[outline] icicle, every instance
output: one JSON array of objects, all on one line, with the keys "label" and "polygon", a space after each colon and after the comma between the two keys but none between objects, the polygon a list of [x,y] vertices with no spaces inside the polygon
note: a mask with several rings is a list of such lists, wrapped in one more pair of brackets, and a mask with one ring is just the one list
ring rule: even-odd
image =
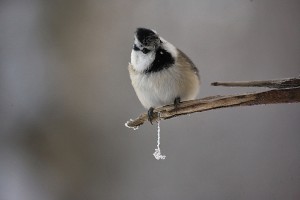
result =
[{"label": "icicle", "polygon": [[157,133],[157,150],[156,148],[154,154],[153,152],[154,157],[158,160],[163,159],[163,161],[166,157],[166,156],[161,154],[160,147],[160,113],[158,113],[158,117],[157,128],[158,126]]}]

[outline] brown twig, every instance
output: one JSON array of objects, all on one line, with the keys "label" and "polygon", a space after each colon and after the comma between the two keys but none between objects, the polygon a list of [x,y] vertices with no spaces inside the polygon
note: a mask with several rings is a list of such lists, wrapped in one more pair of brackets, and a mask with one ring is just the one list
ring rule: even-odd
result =
[{"label": "brown twig", "polygon": [[299,87],[300,85],[300,78],[291,78],[287,79],[277,80],[257,81],[249,81],[231,82],[214,82],[210,84],[213,86],[218,86],[237,87],[259,87],[278,88],[288,88]]},{"label": "brown twig", "polygon": [[[235,84],[235,86],[245,85],[245,83],[252,83],[249,85],[266,85],[263,87],[275,87],[280,89],[269,90],[267,91],[247,94],[226,96],[214,96],[188,101],[182,102],[179,107],[175,110],[173,105],[169,105],[157,108],[154,111],[154,120],[158,120],[158,113],[160,113],[160,117],[159,120],[172,118],[177,116],[184,115],[196,112],[201,112],[221,108],[241,106],[248,106],[266,104],[293,103],[300,103],[300,78],[295,78],[291,79],[264,81],[255,81],[255,84],[251,84],[254,82],[241,82],[244,84]],[[130,128],[136,128],[141,125],[148,120],[147,113],[144,113],[134,120],[131,120],[126,123],[126,126]],[[213,85],[224,85],[220,82],[216,82],[217,84],[213,83]],[[226,84],[226,86],[233,86],[233,84]],[[236,82],[230,82],[233,83],[238,83]],[[281,84],[279,83],[281,80]],[[285,83],[289,83],[288,85]]]}]

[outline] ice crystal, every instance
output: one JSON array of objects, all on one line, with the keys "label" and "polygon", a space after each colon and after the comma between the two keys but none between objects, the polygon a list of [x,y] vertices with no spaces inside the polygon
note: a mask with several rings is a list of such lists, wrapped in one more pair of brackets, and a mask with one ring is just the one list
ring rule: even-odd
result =
[{"label": "ice crystal", "polygon": [[134,127],[129,126],[128,123],[132,122],[133,120],[131,118],[129,122],[128,120],[125,124],[126,127],[129,128],[134,129],[132,130],[137,130],[138,128],[138,126]]},{"label": "ice crystal", "polygon": [[158,119],[157,126],[158,127],[157,130],[157,150],[156,148],[154,154],[153,152],[154,157],[158,160],[163,159],[163,161],[166,157],[166,156],[161,154],[160,145],[160,119]]}]

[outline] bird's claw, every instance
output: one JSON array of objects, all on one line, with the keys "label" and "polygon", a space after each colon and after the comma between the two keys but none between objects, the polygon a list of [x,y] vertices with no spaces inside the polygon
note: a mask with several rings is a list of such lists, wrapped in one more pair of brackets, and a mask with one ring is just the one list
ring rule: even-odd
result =
[{"label": "bird's claw", "polygon": [[148,121],[153,125],[152,121],[154,118],[154,111],[153,113],[154,109],[153,107],[150,107],[147,114],[148,118]]},{"label": "bird's claw", "polygon": [[180,97],[176,97],[174,101],[174,108],[176,111],[179,107],[181,99]]}]

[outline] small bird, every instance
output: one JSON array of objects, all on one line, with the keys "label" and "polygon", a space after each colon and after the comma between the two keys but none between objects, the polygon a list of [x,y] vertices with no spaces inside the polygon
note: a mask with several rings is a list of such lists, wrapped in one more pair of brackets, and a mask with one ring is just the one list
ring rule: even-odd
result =
[{"label": "small bird", "polygon": [[157,107],[174,103],[175,110],[177,109],[181,101],[191,100],[195,99],[199,91],[200,85],[200,79],[199,72],[189,57],[173,45],[158,35],[158,33],[154,30],[143,28],[137,28],[134,37],[134,42],[131,54],[131,61],[128,66],[129,72],[133,87],[141,103],[148,111],[148,119],[152,125],[154,107]]}]

